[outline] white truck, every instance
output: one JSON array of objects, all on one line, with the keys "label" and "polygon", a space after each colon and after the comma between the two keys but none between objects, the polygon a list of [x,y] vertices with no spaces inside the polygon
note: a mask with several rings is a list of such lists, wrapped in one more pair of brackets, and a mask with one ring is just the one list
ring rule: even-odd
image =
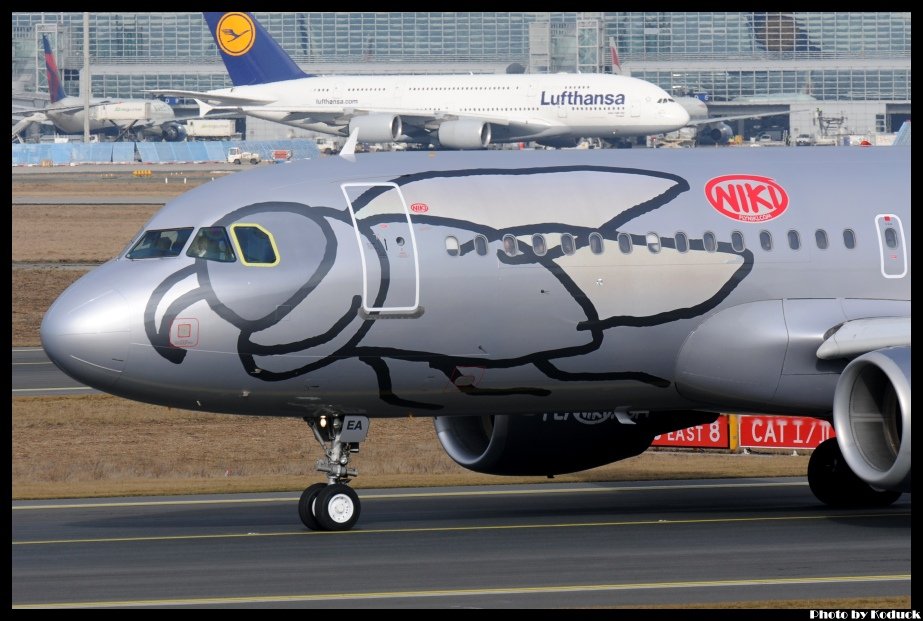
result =
[{"label": "white truck", "polygon": [[227,162],[239,165],[244,161],[248,161],[252,164],[258,164],[261,160],[259,153],[254,152],[244,151],[239,147],[233,147],[228,150],[227,157]]}]

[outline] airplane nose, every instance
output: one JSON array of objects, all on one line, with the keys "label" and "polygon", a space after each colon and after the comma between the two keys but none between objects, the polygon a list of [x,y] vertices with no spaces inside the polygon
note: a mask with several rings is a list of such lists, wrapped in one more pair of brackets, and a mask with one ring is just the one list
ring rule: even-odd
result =
[{"label": "airplane nose", "polygon": [[680,127],[686,126],[689,122],[691,117],[688,111],[680,105],[676,104],[673,110],[673,115],[676,119],[676,121]]},{"label": "airplane nose", "polygon": [[79,282],[64,292],[46,313],[41,324],[40,333],[43,348],[52,362],[68,375],[84,384],[104,391],[113,386],[121,375],[127,357],[129,341],[129,317],[127,301],[120,293],[110,288],[81,287]]}]

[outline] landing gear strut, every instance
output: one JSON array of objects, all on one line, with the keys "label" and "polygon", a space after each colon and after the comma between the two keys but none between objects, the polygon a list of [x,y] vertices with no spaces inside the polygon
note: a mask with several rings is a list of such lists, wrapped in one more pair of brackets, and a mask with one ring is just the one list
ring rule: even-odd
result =
[{"label": "landing gear strut", "polygon": [[367,435],[369,423],[367,417],[331,415],[304,419],[324,451],[324,456],[317,461],[316,470],[327,473],[327,483],[317,483],[310,486],[302,493],[298,506],[299,517],[310,530],[344,531],[351,529],[358,520],[361,509],[358,494],[347,484],[350,478],[359,475],[356,470],[348,467],[350,455],[359,451],[359,444]]},{"label": "landing gear strut", "polygon": [[820,444],[812,453],[808,467],[808,480],[810,489],[821,502],[836,507],[882,507],[890,505],[900,497],[901,492],[876,489],[861,480],[849,467],[839,448],[836,438],[829,438]]}]

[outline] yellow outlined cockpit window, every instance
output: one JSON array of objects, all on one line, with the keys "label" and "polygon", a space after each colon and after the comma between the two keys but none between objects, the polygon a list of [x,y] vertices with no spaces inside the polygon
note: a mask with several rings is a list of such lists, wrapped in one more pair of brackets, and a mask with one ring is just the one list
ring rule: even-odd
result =
[{"label": "yellow outlined cockpit window", "polygon": [[233,242],[242,263],[247,266],[270,267],[279,264],[279,255],[273,235],[266,229],[258,224],[252,223],[238,223],[231,225]]}]

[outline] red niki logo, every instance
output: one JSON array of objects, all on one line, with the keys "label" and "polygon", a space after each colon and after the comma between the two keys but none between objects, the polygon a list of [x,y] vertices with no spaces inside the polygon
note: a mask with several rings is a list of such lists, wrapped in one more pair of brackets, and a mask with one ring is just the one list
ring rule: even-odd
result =
[{"label": "red niki logo", "polygon": [[789,201],[786,191],[771,178],[753,175],[744,175],[739,174],[722,176],[711,179],[705,186],[705,194],[707,199],[718,212],[730,218],[744,222],[764,222],[780,216],[787,208]]},{"label": "red niki logo", "polygon": [[415,213],[426,213],[429,209],[428,205],[424,203],[414,203],[410,206],[410,210]]}]

